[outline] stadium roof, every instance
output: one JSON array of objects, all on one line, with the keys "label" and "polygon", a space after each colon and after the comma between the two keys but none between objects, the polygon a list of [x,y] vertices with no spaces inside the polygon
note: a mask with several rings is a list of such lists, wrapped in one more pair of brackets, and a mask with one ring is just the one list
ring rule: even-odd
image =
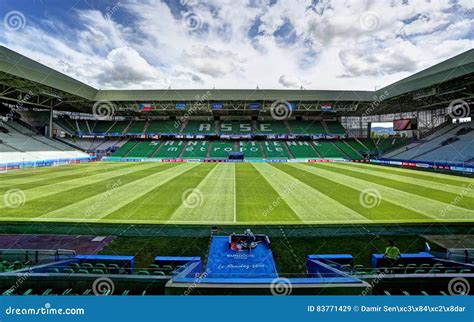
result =
[{"label": "stadium roof", "polygon": [[406,93],[415,91],[441,83],[468,74],[474,73],[474,48],[467,51],[426,69],[385,87],[377,91],[377,94],[384,92],[388,92],[388,97],[394,97]]},{"label": "stadium roof", "polygon": [[229,89],[223,90],[176,90],[172,89],[162,90],[99,90],[92,87],[0,45],[0,73],[8,74],[61,91],[89,101],[109,101],[126,102],[149,101],[199,101],[203,100],[222,101],[233,101],[272,100],[283,99],[291,101],[339,101],[370,102],[375,100],[380,94],[384,94],[386,98],[394,97],[438,84],[465,75],[474,73],[474,48],[390,85],[375,91],[302,90],[268,90],[264,89],[242,90],[233,90]]}]

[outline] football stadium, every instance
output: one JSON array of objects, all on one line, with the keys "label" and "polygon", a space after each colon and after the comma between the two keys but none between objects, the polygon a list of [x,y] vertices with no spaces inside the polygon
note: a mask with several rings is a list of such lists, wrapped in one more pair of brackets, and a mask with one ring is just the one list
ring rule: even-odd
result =
[{"label": "football stadium", "polygon": [[[24,295],[327,295],[434,296],[470,295],[474,294],[474,127],[472,122],[474,83],[474,49],[465,50],[375,90],[227,88],[102,89],[52,68],[42,60],[2,45],[0,54],[0,293],[6,297]],[[131,76],[125,73],[113,76],[119,79]]]}]

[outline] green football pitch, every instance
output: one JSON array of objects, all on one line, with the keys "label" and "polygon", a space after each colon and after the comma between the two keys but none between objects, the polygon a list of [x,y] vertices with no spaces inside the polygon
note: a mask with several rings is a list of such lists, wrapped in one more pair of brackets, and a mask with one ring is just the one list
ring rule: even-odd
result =
[{"label": "green football pitch", "polygon": [[470,178],[365,164],[347,163],[238,163],[122,163],[104,162],[12,171],[0,175],[0,221],[30,221],[99,223],[240,225],[307,224],[414,223],[444,222],[474,222],[474,180]]}]

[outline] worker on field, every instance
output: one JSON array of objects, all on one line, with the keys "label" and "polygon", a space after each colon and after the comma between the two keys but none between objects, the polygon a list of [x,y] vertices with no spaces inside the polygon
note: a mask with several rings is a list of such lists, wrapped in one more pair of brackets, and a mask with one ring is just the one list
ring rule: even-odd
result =
[{"label": "worker on field", "polygon": [[399,248],[395,246],[395,244],[393,240],[389,240],[389,246],[387,247],[386,248],[384,255],[384,257],[392,267],[396,265],[400,259],[401,254]]}]

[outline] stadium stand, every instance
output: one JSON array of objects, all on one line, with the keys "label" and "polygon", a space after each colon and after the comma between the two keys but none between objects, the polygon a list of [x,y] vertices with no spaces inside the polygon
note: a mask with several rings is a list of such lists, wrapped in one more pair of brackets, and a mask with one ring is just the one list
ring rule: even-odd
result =
[{"label": "stadium stand", "polygon": [[164,141],[159,147],[150,157],[157,158],[178,158],[186,144],[186,141],[178,140],[176,141]]},{"label": "stadium stand", "polygon": [[187,134],[196,134],[211,135],[216,134],[215,127],[215,122],[193,121],[188,121],[182,131],[182,133]]},{"label": "stadium stand", "polygon": [[223,135],[237,135],[235,134],[242,135],[251,134],[253,133],[253,129],[252,122],[250,121],[221,121],[219,125],[219,133]]},{"label": "stadium stand", "polygon": [[113,126],[109,129],[109,133],[114,133],[121,134],[129,127],[130,123],[129,121],[118,121],[113,124]]},{"label": "stadium stand", "polygon": [[172,121],[149,121],[148,126],[145,132],[145,133],[150,134],[170,134],[179,133],[180,131],[180,124],[176,122]]},{"label": "stadium stand", "polygon": [[209,157],[211,158],[215,158],[219,159],[228,158],[229,153],[234,152],[235,152],[235,147],[233,142],[223,141],[213,141],[210,146],[209,153]]},{"label": "stadium stand", "polygon": [[241,141],[239,142],[238,143],[238,152],[243,152],[246,160],[254,160],[263,159],[263,153],[262,146],[261,142],[255,141]]},{"label": "stadium stand", "polygon": [[[431,151],[438,149],[445,140],[456,136],[456,132],[465,127],[470,127],[470,123],[464,124],[451,124],[442,128],[425,138],[407,145],[400,149],[392,149],[392,151],[383,155],[384,157],[389,158],[409,160],[416,160]],[[385,139],[380,143],[378,143],[379,150],[382,152],[386,152],[388,150],[387,145],[391,139]],[[395,139],[395,145],[402,143],[396,140]],[[468,160],[466,159],[461,161]]]},{"label": "stadium stand", "polygon": [[335,121],[326,121],[322,123],[326,126],[327,132],[328,133],[336,135],[344,135],[346,132],[343,126],[339,122]]},{"label": "stadium stand", "polygon": [[209,141],[188,141],[180,157],[184,159],[192,159],[196,158],[201,159],[206,158],[208,154],[210,144]]},{"label": "stadium stand", "polygon": [[136,142],[134,141],[129,141],[124,144],[118,149],[115,152],[112,156],[113,157],[118,157],[122,158],[125,157],[136,144]]},{"label": "stadium stand", "polygon": [[327,133],[320,121],[289,121],[289,125],[290,127],[291,133],[295,134],[306,135],[310,135],[323,134]]},{"label": "stadium stand", "polygon": [[282,141],[265,141],[263,142],[262,142],[265,154],[267,159],[288,159],[291,157],[290,156],[287,145]]},{"label": "stadium stand", "polygon": [[341,141],[337,140],[339,141],[335,141],[335,145],[347,156],[346,158],[354,160],[360,160],[364,158],[347,143],[345,142],[347,141]]},{"label": "stadium stand", "polygon": [[292,155],[297,159],[308,159],[312,158],[316,159],[320,158],[320,156],[314,148],[310,143],[311,142],[303,141],[287,141],[286,143]]},{"label": "stadium stand", "polygon": [[318,153],[325,159],[343,159],[347,158],[334,144],[333,142],[320,140],[321,141],[313,141],[313,144]]},{"label": "stadium stand", "polygon": [[160,145],[160,142],[156,141],[140,141],[134,145],[132,149],[128,152],[126,156],[130,158],[150,158]]},{"label": "stadium stand", "polygon": [[128,127],[127,132],[127,133],[134,134],[141,134],[144,132],[146,124],[146,122],[142,121],[135,121]]},{"label": "stadium stand", "polygon": [[256,126],[256,130],[255,133],[258,134],[271,134],[280,135],[287,134],[289,133],[289,129],[284,121],[275,121],[271,122],[257,122]]},{"label": "stadium stand", "polygon": [[48,160],[69,160],[83,158],[89,158],[88,154],[75,150],[71,147],[58,141],[52,140],[38,134],[16,122],[11,121],[9,122],[0,122],[0,126],[6,130],[6,132],[0,132],[0,152],[0,163],[27,162],[38,162]]}]

